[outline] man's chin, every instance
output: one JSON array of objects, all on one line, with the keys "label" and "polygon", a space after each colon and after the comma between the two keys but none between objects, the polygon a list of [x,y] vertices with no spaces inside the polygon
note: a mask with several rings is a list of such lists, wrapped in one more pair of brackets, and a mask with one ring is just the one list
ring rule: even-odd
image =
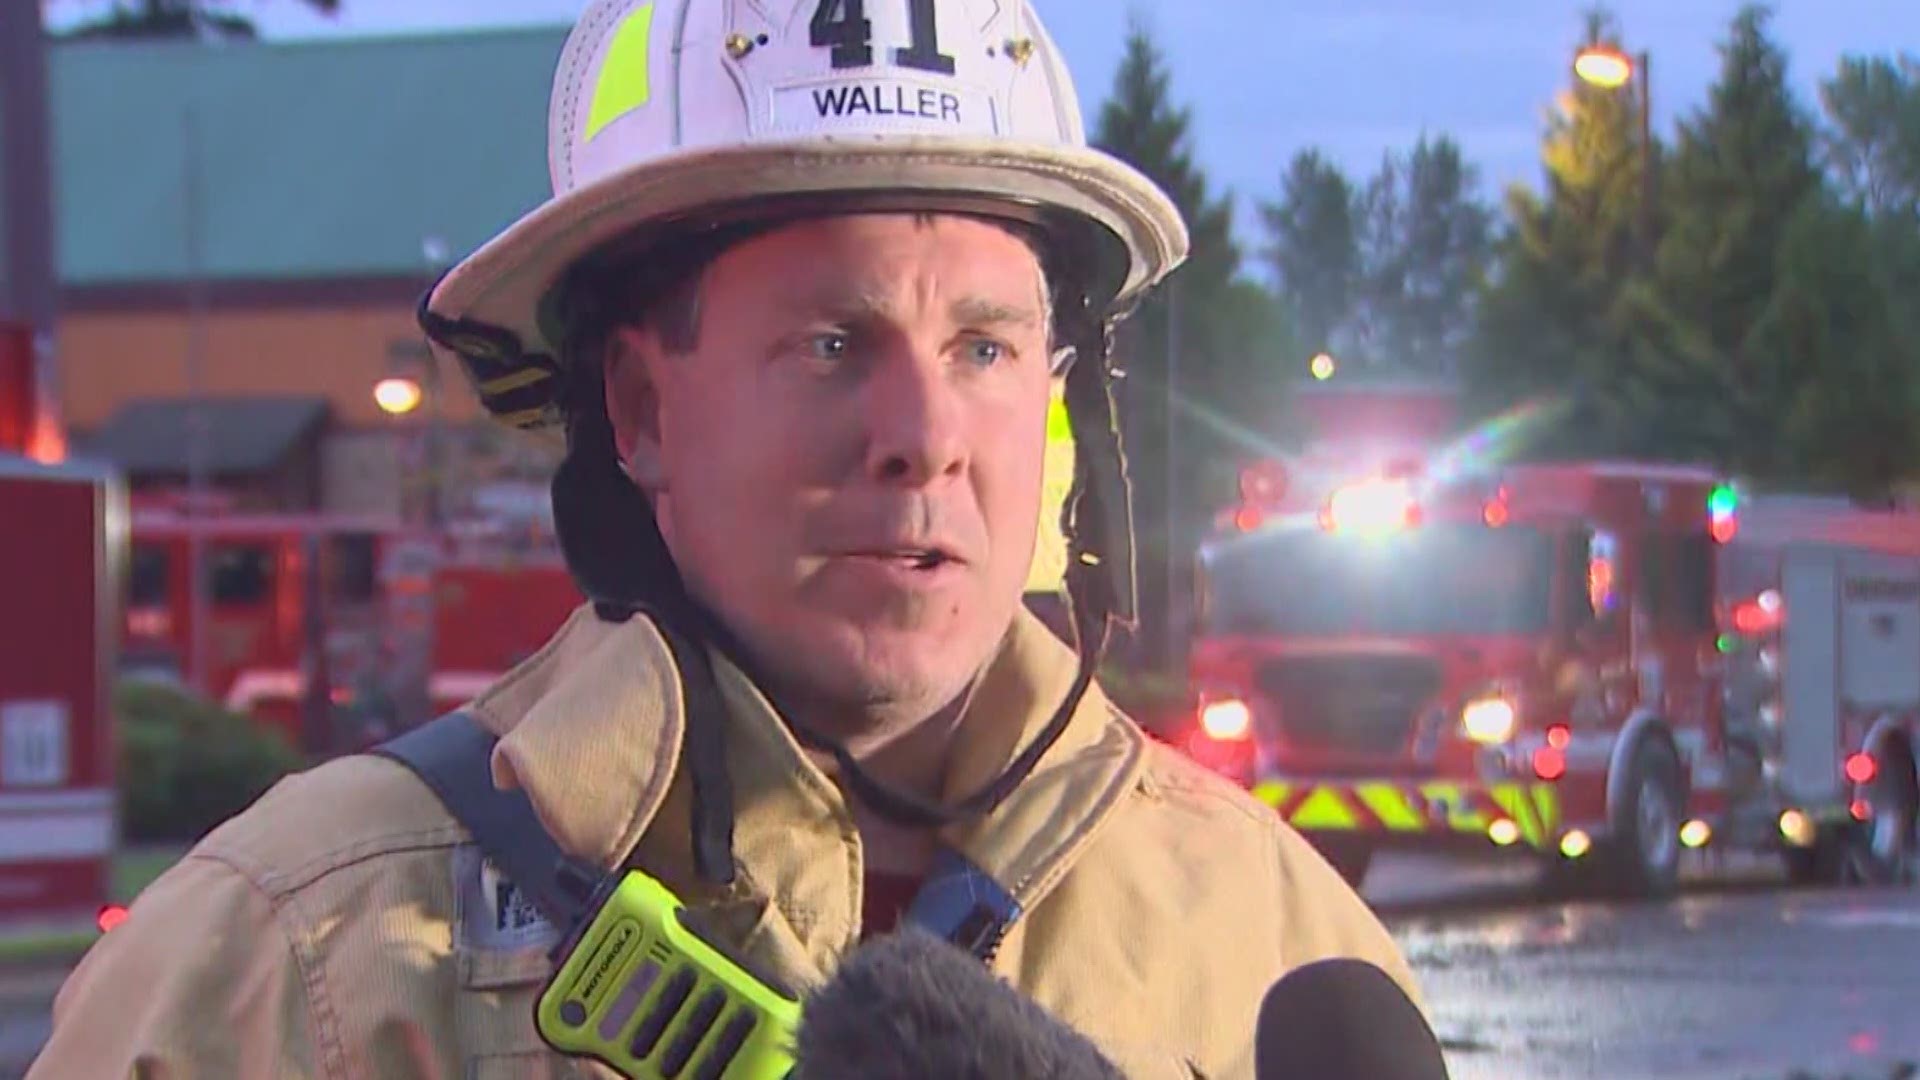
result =
[{"label": "man's chin", "polygon": [[894,631],[843,632],[822,635],[788,654],[785,676],[799,693],[831,711],[845,710],[848,729],[925,719],[958,698],[986,662],[986,651],[943,635]]}]

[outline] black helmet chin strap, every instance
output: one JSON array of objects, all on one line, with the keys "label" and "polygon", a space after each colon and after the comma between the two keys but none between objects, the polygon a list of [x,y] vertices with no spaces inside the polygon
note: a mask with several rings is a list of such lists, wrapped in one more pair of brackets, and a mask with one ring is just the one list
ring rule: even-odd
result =
[{"label": "black helmet chin strap", "polygon": [[[597,362],[574,365],[567,454],[552,482],[557,537],[577,583],[602,617],[619,622],[644,609],[659,622],[680,667],[688,713],[684,761],[693,774],[695,870],[717,885],[732,882],[733,805],[723,746],[722,700],[702,645],[711,643],[753,677],[753,669],[730,635],[688,595],[645,499],[619,467]],[[1061,298],[1058,329],[1075,356],[1066,376],[1065,397],[1075,448],[1075,473],[1060,523],[1068,546],[1066,584],[1078,662],[1075,678],[1050,721],[992,782],[949,805],[895,787],[869,774],[842,743],[790,717],[783,717],[804,745],[833,755],[852,794],[881,817],[907,827],[934,828],[988,814],[1024,781],[1065,731],[1091,685],[1114,622],[1132,623],[1135,614],[1130,512],[1124,460],[1110,387],[1111,323],[1083,295]]]}]

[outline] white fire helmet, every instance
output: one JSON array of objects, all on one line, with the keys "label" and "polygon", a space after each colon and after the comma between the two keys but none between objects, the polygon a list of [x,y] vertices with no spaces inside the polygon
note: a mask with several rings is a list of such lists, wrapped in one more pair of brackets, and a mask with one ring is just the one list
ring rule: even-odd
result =
[{"label": "white fire helmet", "polygon": [[1121,311],[1185,259],[1189,240],[1179,212],[1163,192],[1133,168],[1087,145],[1078,100],[1063,60],[1026,0],[593,0],[570,34],[556,71],[549,121],[549,164],[554,196],[472,254],[439,282],[422,306],[421,321],[436,344],[458,356],[493,416],[517,428],[556,431],[563,425],[558,333],[543,313],[564,276],[583,259],[646,234],[777,215],[782,202],[834,198],[847,205],[937,210],[952,206],[983,207],[1034,223],[1064,241],[1076,271],[1105,276],[1098,300]]}]

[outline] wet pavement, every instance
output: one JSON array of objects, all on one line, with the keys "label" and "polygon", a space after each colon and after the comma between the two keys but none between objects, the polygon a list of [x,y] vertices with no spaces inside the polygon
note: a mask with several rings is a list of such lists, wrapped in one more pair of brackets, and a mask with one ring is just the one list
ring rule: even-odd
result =
[{"label": "wet pavement", "polygon": [[1368,888],[1419,974],[1455,1080],[1598,1077],[1614,1080],[1906,1080],[1920,1076],[1920,890],[1794,890],[1762,873],[1719,875],[1669,903],[1536,903],[1526,874],[1466,870],[1464,890],[1449,891],[1444,870],[1383,865]]},{"label": "wet pavement", "polygon": [[[1533,875],[1523,866],[1398,858],[1378,863],[1366,889],[1418,971],[1455,1080],[1558,1080],[1565,1077],[1627,1080],[1920,1080],[1920,890],[1787,890],[1770,867],[1720,868],[1694,879],[1685,895],[1666,904],[1547,903],[1534,900]],[[62,972],[57,968],[0,970],[0,1078],[20,1076],[47,1032],[47,1012]]]}]

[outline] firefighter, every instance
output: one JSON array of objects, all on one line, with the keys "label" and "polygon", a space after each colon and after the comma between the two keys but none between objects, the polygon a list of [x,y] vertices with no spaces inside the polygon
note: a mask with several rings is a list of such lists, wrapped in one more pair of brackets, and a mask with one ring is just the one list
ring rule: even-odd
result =
[{"label": "firefighter", "polygon": [[[1144,736],[1090,681],[1111,626],[1133,616],[1127,494],[1108,385],[1114,324],[1185,257],[1187,231],[1168,197],[1128,166],[1087,147],[1066,66],[1025,1],[916,0],[776,5],[693,0],[676,19],[632,0],[595,0],[572,32],[555,73],[549,147],[555,195],[450,271],[421,307],[434,347],[462,364],[494,418],[565,446],[552,493],[562,548],[590,603],[466,711],[494,735],[490,782],[525,793],[547,834],[578,861],[651,872],[758,968],[799,989],[818,985],[863,937],[887,930],[942,866],[963,865],[1012,901],[984,954],[995,969],[1140,1077],[1249,1076],[1259,999],[1284,971],[1321,957],[1354,956],[1382,966],[1414,995],[1413,979],[1387,933],[1344,882],[1265,806]],[[390,759],[344,757],[284,781],[161,876],[67,981],[35,1076],[534,1076],[568,1071],[538,1032],[532,1012],[560,935],[414,776]],[[1062,377],[1077,454],[1066,520],[1072,647],[1048,631],[1018,602],[1034,549],[1051,381]]]}]

